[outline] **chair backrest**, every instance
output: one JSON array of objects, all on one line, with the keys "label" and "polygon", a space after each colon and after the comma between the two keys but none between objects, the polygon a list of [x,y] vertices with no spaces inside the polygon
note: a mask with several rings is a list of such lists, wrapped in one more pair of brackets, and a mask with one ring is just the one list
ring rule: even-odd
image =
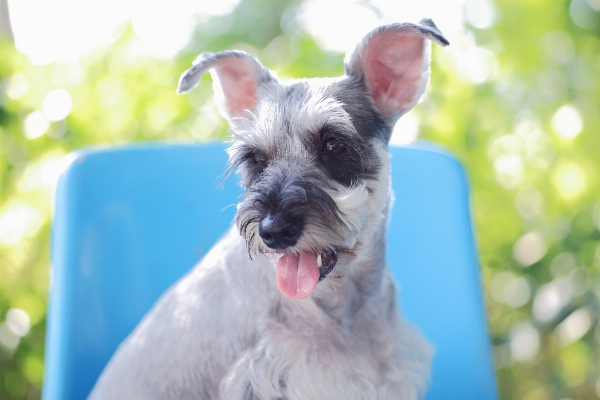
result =
[{"label": "chair backrest", "polygon": [[[227,161],[223,144],[185,146],[147,146],[102,150],[82,150],[71,154],[71,161],[59,180],[56,196],[52,248],[53,275],[48,319],[43,399],[85,399],[114,351],[163,292],[194,265],[230,226],[240,191],[234,176],[217,188]],[[395,202],[388,234],[388,262],[399,285],[401,307],[405,317],[416,325],[435,346],[432,382],[426,400],[494,400],[497,396],[479,277],[478,260],[471,226],[468,183],[463,168],[452,156],[422,143],[413,147],[391,148]]]}]

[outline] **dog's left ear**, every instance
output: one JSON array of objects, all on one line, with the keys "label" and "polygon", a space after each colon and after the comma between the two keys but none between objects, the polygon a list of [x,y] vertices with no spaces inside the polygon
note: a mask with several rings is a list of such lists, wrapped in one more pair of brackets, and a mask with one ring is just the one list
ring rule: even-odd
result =
[{"label": "dog's left ear", "polygon": [[246,52],[235,50],[216,53],[203,53],[193,62],[193,66],[181,75],[177,92],[182,93],[188,92],[196,86],[204,73],[210,70],[213,81],[213,85],[221,113],[227,118],[242,115],[243,111],[254,109],[261,94],[261,89],[276,81],[269,71],[254,57]]},{"label": "dog's left ear", "polygon": [[414,107],[423,93],[428,83],[430,72],[430,48],[428,40],[434,41],[443,46],[450,44],[436,26],[431,19],[422,19],[419,24],[407,23],[394,23],[378,27],[365,36],[357,46],[353,53],[348,55],[345,62],[345,69],[348,76],[357,78],[362,80],[374,101],[377,108],[387,121],[392,124],[402,115]]}]

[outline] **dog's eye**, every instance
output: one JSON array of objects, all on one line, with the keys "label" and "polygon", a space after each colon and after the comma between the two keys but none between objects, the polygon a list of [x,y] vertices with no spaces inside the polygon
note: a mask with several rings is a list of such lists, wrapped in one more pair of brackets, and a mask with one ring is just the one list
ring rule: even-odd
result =
[{"label": "dog's eye", "polygon": [[346,148],[345,144],[340,140],[336,138],[330,138],[326,139],[323,146],[323,150],[326,155],[334,156],[339,154],[343,152]]},{"label": "dog's eye", "polygon": [[265,166],[267,162],[267,158],[263,155],[258,153],[254,153],[252,156],[252,159],[255,164],[260,166],[263,167]]}]

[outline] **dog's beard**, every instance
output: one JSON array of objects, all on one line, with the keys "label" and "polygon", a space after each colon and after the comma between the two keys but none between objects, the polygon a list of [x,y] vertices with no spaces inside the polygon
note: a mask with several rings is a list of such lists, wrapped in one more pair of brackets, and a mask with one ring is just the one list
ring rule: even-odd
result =
[{"label": "dog's beard", "polygon": [[356,216],[346,221],[343,215],[333,227],[324,228],[327,224],[320,223],[316,226],[309,220],[301,237],[296,245],[283,250],[271,249],[264,244],[259,234],[260,214],[247,209],[237,215],[238,228],[241,236],[245,239],[249,257],[266,256],[276,264],[276,272],[275,277],[279,290],[287,297],[299,299],[309,297],[320,298],[336,290],[345,281],[349,263],[354,257],[354,248],[358,241],[358,232],[360,228],[356,223]]}]

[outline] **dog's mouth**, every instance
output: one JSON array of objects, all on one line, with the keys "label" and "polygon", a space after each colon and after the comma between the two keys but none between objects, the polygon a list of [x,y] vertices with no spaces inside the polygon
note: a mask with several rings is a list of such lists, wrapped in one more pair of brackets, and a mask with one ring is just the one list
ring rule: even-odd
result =
[{"label": "dog's mouth", "polygon": [[337,263],[338,259],[337,253],[332,250],[324,250],[317,258],[317,264],[319,271],[320,276],[319,277],[319,281],[325,278],[333,269]]},{"label": "dog's mouth", "polygon": [[285,296],[298,299],[306,298],[312,294],[318,282],[325,278],[334,268],[338,260],[337,252],[332,250],[327,249],[317,255],[311,252],[306,251],[299,254],[291,253],[285,253],[278,259],[276,278],[279,289]]}]

